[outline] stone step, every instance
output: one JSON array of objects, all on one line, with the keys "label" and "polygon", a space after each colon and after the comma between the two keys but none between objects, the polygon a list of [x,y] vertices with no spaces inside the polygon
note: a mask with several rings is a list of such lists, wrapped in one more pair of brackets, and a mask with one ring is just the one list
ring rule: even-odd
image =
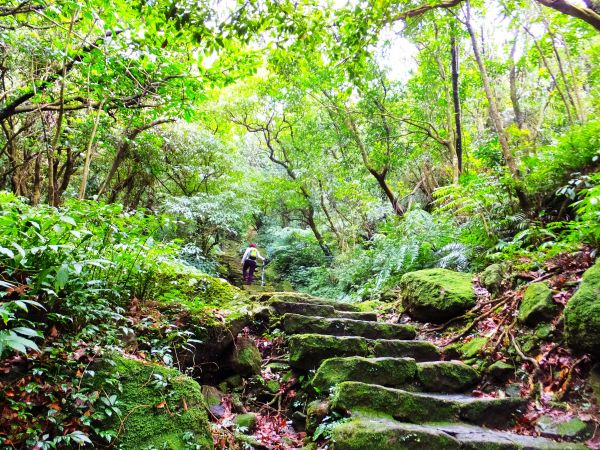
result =
[{"label": "stone step", "polygon": [[350,319],[314,317],[289,313],[282,316],[282,328],[288,334],[311,333],[338,336],[358,336],[373,339],[413,339],[416,335],[416,330],[414,326],[410,325],[382,323]]},{"label": "stone step", "polygon": [[526,400],[519,398],[480,398],[459,394],[442,394],[418,393],[371,384],[356,382],[342,382],[336,386],[331,405],[332,409],[343,412],[364,411],[391,416],[395,419],[412,423],[437,422],[457,422],[462,421],[474,424],[498,428],[506,426],[513,420],[513,416],[526,405]]},{"label": "stone step", "polygon": [[389,387],[411,387],[430,392],[464,392],[474,386],[480,378],[472,367],[458,361],[417,362],[412,358],[394,358],[388,357],[374,358],[355,357],[343,357],[326,359],[319,367],[311,382],[314,389],[320,393],[327,393],[336,384],[346,381],[352,381],[368,383]]},{"label": "stone step", "polygon": [[260,302],[264,302],[275,301],[308,303],[333,306],[336,310],[343,311],[360,312],[360,309],[355,305],[335,300],[316,297],[309,294],[294,292],[265,292],[255,296],[256,300]]},{"label": "stone step", "polygon": [[496,450],[582,450],[587,448],[581,444],[567,443],[558,443],[545,438],[519,435],[507,432],[494,431],[476,426],[464,424],[441,424],[429,423],[421,425],[398,422],[392,419],[363,417],[356,417],[333,428],[332,432],[333,450]]},{"label": "stone step", "polygon": [[286,302],[277,300],[270,303],[270,305],[278,315],[283,315],[287,313],[299,314],[309,316],[332,318],[342,318],[360,320],[373,321],[377,321],[377,314],[369,312],[337,311],[332,305],[323,305],[314,303],[294,302]]},{"label": "stone step", "polygon": [[434,361],[440,359],[440,350],[428,341],[401,340],[372,340],[360,337],[344,337],[316,334],[297,334],[288,338],[288,345],[290,353],[290,366],[297,369],[306,370],[316,369],[325,358],[358,356],[369,357],[409,357],[419,361]]}]

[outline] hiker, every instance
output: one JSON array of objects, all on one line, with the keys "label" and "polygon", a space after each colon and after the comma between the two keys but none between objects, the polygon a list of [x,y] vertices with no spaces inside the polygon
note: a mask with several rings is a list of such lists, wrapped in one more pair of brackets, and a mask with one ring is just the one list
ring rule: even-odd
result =
[{"label": "hiker", "polygon": [[263,261],[266,260],[260,254],[257,248],[255,243],[250,243],[248,248],[245,251],[242,259],[243,275],[243,282],[247,284],[247,285],[251,285],[253,281],[254,273],[256,269],[256,262],[257,258]]}]

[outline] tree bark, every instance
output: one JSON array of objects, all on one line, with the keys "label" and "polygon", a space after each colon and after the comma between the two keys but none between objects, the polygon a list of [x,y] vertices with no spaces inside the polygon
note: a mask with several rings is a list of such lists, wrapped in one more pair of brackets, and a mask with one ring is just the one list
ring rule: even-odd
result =
[{"label": "tree bark", "polygon": [[506,133],[501,118],[495,94],[491,86],[490,80],[480,52],[476,37],[470,22],[470,12],[468,6],[467,8],[465,24],[471,39],[475,59],[480,72],[485,93],[488,101],[490,118],[496,130],[505,162],[515,183],[515,189],[520,205],[524,210],[528,210],[528,202],[522,187],[520,186],[522,177],[519,170],[515,159],[511,151]]},{"label": "tree bark", "polygon": [[458,182],[458,179],[462,173],[463,167],[463,155],[461,113],[459,86],[459,49],[456,43],[456,39],[454,34],[451,35],[451,49],[452,93],[454,113],[455,143],[456,165],[457,172],[455,175],[455,182]]},{"label": "tree bark", "polygon": [[104,193],[112,180],[125,156],[126,156],[131,146],[131,145],[138,135],[147,130],[165,123],[174,122],[175,119],[164,119],[158,119],[148,124],[143,125],[130,130],[125,131],[124,137],[117,147],[117,151],[110,169],[98,192],[97,197],[100,198]]},{"label": "tree bark", "polygon": [[78,198],[80,200],[84,200],[86,191],[88,178],[92,155],[92,151],[94,147],[94,142],[99,122],[100,115],[105,100],[103,100],[97,110],[95,117],[93,126],[87,146],[86,151],[81,183]]}]

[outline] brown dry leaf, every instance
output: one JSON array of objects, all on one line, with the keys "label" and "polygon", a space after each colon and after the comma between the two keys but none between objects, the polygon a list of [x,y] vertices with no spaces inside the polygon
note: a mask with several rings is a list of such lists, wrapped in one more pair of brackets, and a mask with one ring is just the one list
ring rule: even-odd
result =
[{"label": "brown dry leaf", "polygon": [[159,409],[165,408],[166,404],[166,401],[163,400],[163,401],[156,405],[156,408]]}]

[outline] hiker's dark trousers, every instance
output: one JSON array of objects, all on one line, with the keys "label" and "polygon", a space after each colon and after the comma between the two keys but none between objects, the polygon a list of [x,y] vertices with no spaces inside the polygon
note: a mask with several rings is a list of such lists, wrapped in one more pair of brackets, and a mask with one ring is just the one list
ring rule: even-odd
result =
[{"label": "hiker's dark trousers", "polygon": [[248,259],[244,262],[243,267],[243,281],[248,285],[252,284],[257,264],[255,260],[252,260]]}]

